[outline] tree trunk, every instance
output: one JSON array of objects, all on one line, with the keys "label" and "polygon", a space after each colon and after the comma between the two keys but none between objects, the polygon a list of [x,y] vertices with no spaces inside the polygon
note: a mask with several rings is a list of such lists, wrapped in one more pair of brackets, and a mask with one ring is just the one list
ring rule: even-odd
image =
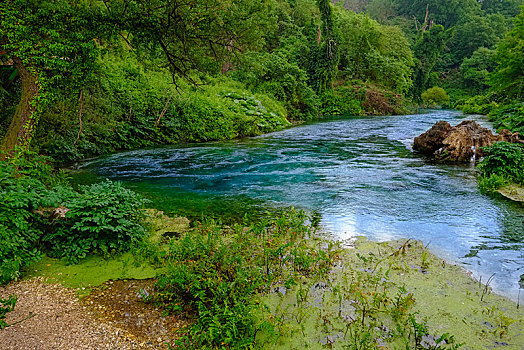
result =
[{"label": "tree trunk", "polygon": [[19,58],[15,57],[13,62],[20,75],[22,83],[22,93],[21,98],[10,125],[2,141],[0,149],[5,153],[1,156],[4,158],[14,154],[15,146],[25,145],[31,136],[35,125],[35,119],[31,117],[35,111],[35,106],[31,103],[39,93],[39,86],[37,82],[37,75],[30,72]]}]

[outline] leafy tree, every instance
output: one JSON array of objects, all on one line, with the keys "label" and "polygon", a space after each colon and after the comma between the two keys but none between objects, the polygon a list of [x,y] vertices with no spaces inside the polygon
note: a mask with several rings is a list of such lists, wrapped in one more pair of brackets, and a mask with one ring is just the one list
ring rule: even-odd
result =
[{"label": "leafy tree", "polygon": [[317,70],[323,68],[317,64],[317,55],[321,57],[322,53],[317,38],[320,29],[321,40],[325,35],[321,27],[322,22],[318,5],[315,0],[300,0],[296,1],[281,1],[273,3],[269,16],[276,19],[264,34],[267,45],[265,49],[248,51],[240,58],[234,70],[229,73],[231,77],[243,83],[252,91],[269,94],[285,104],[290,119],[309,119],[315,117],[318,113],[318,99],[317,94],[313,89],[314,83],[310,76],[318,77]]},{"label": "leafy tree", "polygon": [[332,5],[329,0],[317,0],[317,5],[319,9],[322,24],[316,29],[316,40],[310,41],[311,50],[308,65],[308,70],[311,87],[318,93],[332,89],[332,83],[335,77],[338,63],[340,58],[339,54],[338,45],[339,38],[334,26]]},{"label": "leafy tree", "polygon": [[496,71],[491,78],[490,82],[494,91],[505,96],[506,98],[524,101],[524,9],[524,5],[522,5],[520,14],[515,19],[515,26],[500,43],[497,47],[496,60],[498,64]]},{"label": "leafy tree", "polygon": [[340,48],[341,56],[339,68],[343,76],[350,79],[360,79],[380,84],[400,92],[405,92],[411,85],[411,69],[414,63],[411,49],[407,40],[399,27],[383,26],[366,15],[353,13],[337,7],[336,16],[336,22],[341,34]]},{"label": "leafy tree", "polygon": [[20,101],[1,145],[2,150],[11,152],[19,146],[23,149],[28,147],[36,124],[43,110],[63,95],[59,90],[65,88],[68,94],[73,94],[79,90],[89,78],[97,55],[97,47],[95,40],[100,32],[112,32],[111,26],[101,19],[100,10],[95,6],[90,6],[83,2],[77,4],[62,0],[14,0],[0,2],[0,50],[17,70],[22,82],[22,91]]},{"label": "leafy tree", "polygon": [[297,62],[291,57],[291,53],[285,50],[277,50],[271,53],[261,52],[252,52],[244,55],[243,62],[232,74],[235,79],[246,84],[247,87],[256,92],[268,93],[284,103],[288,112],[288,116],[292,119],[310,119],[316,116],[318,111],[317,108],[318,103],[316,94],[307,83],[308,78],[305,70],[299,66]]},{"label": "leafy tree", "polygon": [[514,17],[518,15],[520,11],[520,5],[522,4],[522,0],[482,0],[481,3],[482,8],[485,12],[490,14],[497,13],[501,14],[507,17]]},{"label": "leafy tree", "polygon": [[153,0],[149,1],[133,0],[122,0],[118,2],[109,2],[108,11],[115,20],[120,19],[119,25],[120,29],[131,32],[130,41],[138,50],[155,57],[161,51],[162,60],[168,63],[174,77],[183,77],[191,80],[190,72],[194,70],[213,73],[228,71],[237,55],[250,49],[261,49],[264,45],[263,34],[271,23],[271,18],[267,17],[268,1],[192,0]]},{"label": "leafy tree", "polygon": [[475,0],[395,0],[399,14],[407,16],[411,18],[415,17],[422,23],[426,13],[426,8],[428,11],[428,20],[434,20],[435,24],[441,24],[446,28],[450,28],[456,24],[459,20],[469,14],[477,14],[480,10],[480,4]]},{"label": "leafy tree", "polygon": [[496,51],[481,47],[473,53],[471,57],[464,59],[460,67],[460,73],[465,87],[471,89],[477,93],[481,93],[489,87],[488,84],[489,74],[493,72],[496,66],[495,57]]},{"label": "leafy tree", "polygon": [[143,55],[149,56],[150,61],[170,67],[176,82],[176,76],[191,79],[191,72],[195,70],[215,73],[231,69],[238,54],[250,49],[259,49],[265,44],[261,34],[265,32],[265,26],[271,24],[271,18],[265,16],[268,2],[213,0],[174,1],[160,0],[143,1],[137,0],[96,1],[88,0],[76,4],[65,0],[14,0],[0,3],[0,49],[16,67],[22,80],[22,97],[2,144],[2,149],[8,151],[20,146],[27,149],[35,126],[42,112],[60,97],[73,95],[86,85],[93,70],[98,53],[96,41],[101,42],[118,34]]},{"label": "leafy tree", "polygon": [[474,51],[481,47],[489,48],[493,48],[504,35],[507,30],[507,25],[504,17],[500,13],[486,16],[474,15],[464,17],[453,29],[451,37],[446,44],[451,53],[448,63],[451,67],[459,66],[463,59],[472,55]]},{"label": "leafy tree", "polygon": [[413,83],[411,91],[411,96],[416,100],[420,100],[421,93],[428,88],[434,83],[434,68],[444,49],[446,34],[443,26],[439,25],[435,25],[430,29],[425,31],[421,30],[419,31],[417,39],[414,45],[415,65]]},{"label": "leafy tree", "polygon": [[432,87],[424,92],[421,97],[425,105],[435,105],[435,104],[439,105],[448,101],[449,101],[449,97],[444,89],[443,89],[439,87]]}]

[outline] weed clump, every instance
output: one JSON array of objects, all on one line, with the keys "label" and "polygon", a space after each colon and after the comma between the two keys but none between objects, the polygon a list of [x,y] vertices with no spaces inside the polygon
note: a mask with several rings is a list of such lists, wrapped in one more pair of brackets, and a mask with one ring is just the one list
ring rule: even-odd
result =
[{"label": "weed clump", "polygon": [[241,225],[235,225],[224,232],[214,221],[205,221],[197,226],[193,231],[170,241],[167,250],[162,252],[163,259],[168,271],[158,279],[157,290],[149,299],[163,306],[167,312],[182,312],[194,319],[194,323],[187,331],[186,336],[178,345],[195,347],[226,348],[236,348],[262,344],[270,341],[276,335],[275,325],[269,321],[267,311],[259,296],[268,292],[275,286],[280,284],[295,285],[301,279],[316,275],[324,275],[329,272],[337,257],[332,247],[322,249],[311,245],[305,238],[310,238],[315,228],[306,224],[308,217],[304,212],[291,210],[281,212],[280,216],[272,220],[265,219],[248,227]]}]

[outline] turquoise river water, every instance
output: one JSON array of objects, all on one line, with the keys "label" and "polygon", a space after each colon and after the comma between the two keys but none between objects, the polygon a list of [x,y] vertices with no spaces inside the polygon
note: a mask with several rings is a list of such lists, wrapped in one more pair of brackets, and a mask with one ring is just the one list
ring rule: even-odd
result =
[{"label": "turquoise river water", "polygon": [[321,227],[334,238],[344,240],[358,235],[381,241],[402,238],[412,238],[424,242],[436,254],[446,260],[459,263],[484,281],[495,272],[491,287],[516,301],[520,285],[524,286],[524,205],[501,198],[493,198],[480,194],[477,188],[474,165],[448,165],[436,164],[413,153],[411,146],[414,138],[428,129],[438,120],[445,120],[454,125],[465,119],[475,119],[486,126],[490,125],[479,116],[465,116],[456,111],[432,110],[425,114],[398,116],[333,119],[300,126],[258,137],[232,141],[182,145],[126,152],[99,158],[77,165],[72,173],[75,182],[84,183],[103,178],[122,181],[128,186],[152,198],[156,206],[169,211],[183,214],[192,208],[196,211],[215,214],[240,212],[257,203],[275,206],[295,206],[321,214]]}]

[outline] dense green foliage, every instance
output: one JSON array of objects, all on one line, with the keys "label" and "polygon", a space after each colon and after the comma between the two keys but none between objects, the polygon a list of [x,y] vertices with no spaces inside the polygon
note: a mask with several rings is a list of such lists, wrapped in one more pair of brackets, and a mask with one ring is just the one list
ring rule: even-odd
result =
[{"label": "dense green foliage", "polygon": [[425,105],[440,105],[448,101],[449,101],[449,97],[444,89],[443,89],[439,87],[434,87],[425,91],[421,96],[423,101]]},{"label": "dense green foliage", "polygon": [[17,174],[16,169],[13,165],[0,161],[0,283],[5,283],[18,277],[21,268],[38,259],[41,254],[36,244],[43,233],[42,229],[38,223],[40,220],[34,212],[43,203],[47,193],[46,187],[38,180],[34,178]]},{"label": "dense green foliage", "polygon": [[481,173],[481,188],[487,189],[492,188],[496,189],[505,183],[510,182],[520,184],[524,184],[524,147],[518,144],[513,144],[505,142],[499,142],[485,148],[486,156],[479,166]]},{"label": "dense green foliage", "polygon": [[139,225],[140,209],[145,202],[134,193],[124,188],[118,183],[107,182],[86,187],[79,192],[73,190],[56,176],[50,175],[48,165],[37,160],[32,168],[1,161],[0,169],[0,284],[19,277],[22,268],[39,259],[44,251],[72,262],[76,262],[90,253],[110,254],[128,249],[133,242],[144,236],[145,230]]},{"label": "dense green foliage", "polygon": [[[36,1],[20,0],[5,5],[0,45],[5,55],[3,62],[20,59],[33,74],[25,75],[8,65],[1,76],[4,87],[0,92],[0,99],[6,105],[0,114],[0,126],[11,141],[18,137],[14,128],[29,117],[34,128],[25,133],[38,136],[31,145],[62,163],[118,150],[187,141],[208,141],[255,135],[285,127],[288,120],[305,120],[329,113],[394,114],[404,111],[405,100],[401,96],[410,87],[413,58],[408,41],[399,28],[382,25],[366,16],[354,14],[327,1],[304,0],[299,2],[275,1],[256,3],[244,1],[233,4],[229,1],[162,1],[147,3],[130,0],[102,4],[90,0],[77,5],[55,0],[40,8]],[[33,86],[38,92],[33,103],[23,98],[28,89],[20,91],[22,86]],[[35,28],[38,19],[52,15],[54,19],[41,28]],[[18,25],[20,15],[27,19],[24,26]],[[33,31],[39,33],[31,37],[26,34]],[[230,93],[240,98],[226,98]],[[18,40],[17,35],[31,38]],[[45,58],[41,62],[32,57]],[[25,114],[14,113],[25,109]],[[59,44],[53,44],[54,36]]]},{"label": "dense green foliage", "polygon": [[281,213],[274,221],[266,219],[252,225],[247,232],[242,225],[234,224],[232,234],[225,237],[221,227],[211,222],[203,223],[193,231],[170,241],[167,252],[162,253],[163,261],[168,267],[167,273],[159,279],[157,286],[158,290],[151,299],[171,311],[179,312],[183,311],[195,314],[196,321],[189,331],[188,337],[180,343],[192,348],[237,348],[258,345],[271,339],[256,338],[258,332],[265,331],[270,335],[274,332],[272,323],[260,322],[258,315],[265,311],[256,294],[267,289],[274,283],[283,282],[295,284],[295,277],[328,272],[334,261],[334,254],[321,250],[317,250],[305,241],[313,233],[314,228],[306,224],[307,217],[304,212],[298,212],[292,209]]},{"label": "dense green foliage", "polygon": [[445,57],[445,64],[449,67],[456,67],[461,65],[465,59],[471,57],[476,50],[480,48],[494,48],[499,41],[504,35],[508,28],[505,18],[499,14],[491,15],[474,15],[468,16],[461,20],[451,32],[449,39],[447,39],[446,45],[450,52]]},{"label": "dense green foliage", "polygon": [[500,13],[507,17],[513,17],[519,14],[520,10],[519,8],[522,4],[522,0],[482,0],[481,5],[483,10],[489,13]]},{"label": "dense green foliage", "polygon": [[139,223],[142,216],[141,210],[145,201],[137,194],[125,188],[121,184],[108,181],[101,183],[82,187],[79,192],[59,190],[65,192],[70,192],[65,195],[61,193],[61,206],[68,209],[64,216],[64,220],[55,219],[52,231],[45,234],[41,240],[51,256],[64,257],[71,262],[76,262],[94,252],[105,255],[128,250],[132,244],[136,242],[146,234],[143,228]]},{"label": "dense green foliage", "polygon": [[437,63],[445,48],[445,39],[446,33],[444,27],[440,25],[436,25],[427,31],[418,31],[413,48],[416,61],[414,72],[413,85],[411,90],[411,94],[414,99],[418,101],[420,100],[422,92],[435,85],[437,82],[438,77],[434,70]]},{"label": "dense green foliage", "polygon": [[346,8],[358,12],[365,12],[383,24],[395,24],[402,28],[408,38],[412,39],[411,47],[415,57],[415,66],[413,70],[413,85],[409,96],[419,103],[422,92],[433,86],[443,87],[451,97],[448,106],[465,108],[465,112],[480,112],[487,113],[491,110],[476,104],[475,100],[465,101],[477,95],[488,94],[485,105],[492,104],[492,108],[523,99],[518,93],[523,78],[522,47],[521,41],[524,29],[522,29],[522,0],[494,0],[474,1],[442,0],[424,1],[385,0],[346,0],[341,2]]},{"label": "dense green foliage", "polygon": [[[515,26],[498,44],[495,51],[477,50],[469,60],[464,60],[463,67],[465,81],[473,86],[477,93],[483,93],[467,100],[460,106],[466,112],[488,114],[489,118],[497,129],[507,129],[513,132],[524,133],[524,108],[523,104],[524,96],[524,53],[524,5],[522,5],[520,14],[515,18]],[[489,91],[481,87],[489,84]]]},{"label": "dense green foliage", "polygon": [[441,0],[437,1],[417,0],[394,0],[400,15],[414,16],[422,22],[427,8],[431,17],[430,18],[435,20],[435,22],[448,28],[456,25],[459,20],[472,14],[478,13],[480,9],[480,4],[475,0]]},{"label": "dense green foliage", "polygon": [[280,129],[288,125],[285,109],[279,102],[267,95],[250,93],[243,85],[226,78],[208,81],[206,86],[198,88],[185,84],[181,95],[170,83],[170,75],[164,70],[146,71],[133,54],[125,51],[118,56],[106,54],[100,62],[99,76],[103,77],[99,84],[88,85],[84,92],[82,123],[80,126],[76,101],[64,102],[56,105],[43,114],[41,124],[35,138],[35,145],[59,162],[68,162],[124,149],[132,149],[160,144],[231,139],[236,137],[251,136]]},{"label": "dense green foliage", "polygon": [[524,52],[524,4],[522,4],[520,13],[515,20],[515,26],[500,43],[497,48],[496,60],[498,64],[497,71],[493,74],[491,84],[495,92],[503,94],[504,99],[508,98],[523,101],[524,99],[524,55],[521,53]]},{"label": "dense green foliage", "polygon": [[524,102],[515,102],[510,104],[504,105],[490,111],[489,118],[497,129],[507,129],[520,134],[524,134]]},{"label": "dense green foliage", "polygon": [[0,5],[0,49],[12,62],[22,79],[22,93],[20,102],[8,131],[2,142],[2,150],[11,151],[16,147],[28,148],[35,128],[42,113],[54,102],[64,97],[73,98],[90,79],[97,55],[97,46],[94,38],[100,38],[101,33],[111,35],[114,29],[109,21],[103,19],[98,6],[87,2],[71,3],[60,0],[45,1],[35,0],[17,0],[13,1],[3,1]]},{"label": "dense green foliage", "polygon": [[340,75],[346,79],[360,79],[387,87],[392,90],[399,93],[405,93],[411,85],[412,68],[414,64],[413,57],[409,44],[401,30],[397,27],[381,25],[366,15],[353,13],[337,7],[335,14],[335,21],[340,32],[340,44],[341,60],[339,65]]},{"label": "dense green foliage", "polygon": [[465,88],[480,94],[486,91],[489,87],[490,74],[495,71],[496,67],[495,54],[495,50],[488,49],[484,47],[481,47],[474,52],[470,57],[464,59],[460,67],[460,74],[462,79],[462,83]]}]

